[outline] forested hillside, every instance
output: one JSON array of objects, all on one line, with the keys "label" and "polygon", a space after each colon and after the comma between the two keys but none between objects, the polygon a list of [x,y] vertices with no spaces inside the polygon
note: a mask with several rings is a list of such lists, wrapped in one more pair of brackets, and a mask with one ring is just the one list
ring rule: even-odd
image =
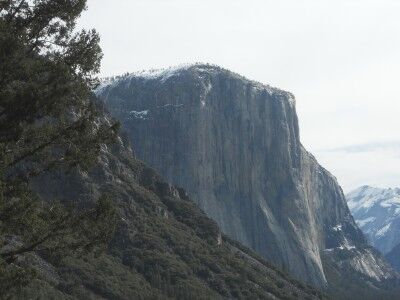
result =
[{"label": "forested hillside", "polygon": [[7,0],[0,2],[0,243],[0,296],[7,299],[161,299],[258,298],[262,299],[291,298],[322,298],[321,293],[290,278],[236,243],[222,236],[217,225],[203,214],[188,198],[183,190],[177,189],[164,182],[150,169],[136,159],[129,147],[117,134],[117,126],[96,103],[92,91],[97,83],[96,75],[102,54],[98,45],[99,37],[95,31],[75,31],[75,22],[85,7],[86,0],[41,0],[35,1]]}]

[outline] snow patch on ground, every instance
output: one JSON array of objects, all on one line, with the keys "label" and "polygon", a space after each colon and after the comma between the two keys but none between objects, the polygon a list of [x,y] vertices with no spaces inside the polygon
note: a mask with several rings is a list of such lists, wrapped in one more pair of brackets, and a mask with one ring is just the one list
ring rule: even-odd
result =
[{"label": "snow patch on ground", "polygon": [[173,104],[167,103],[169,104],[165,104],[161,106],[156,107],[159,108],[175,107],[181,107],[184,105],[182,104]]},{"label": "snow patch on ground", "polygon": [[[329,248],[323,250],[326,252],[330,252],[336,250],[351,250],[356,249],[356,247],[348,241],[348,239],[343,234],[341,235],[342,241],[339,246],[334,248]],[[342,226],[340,225],[338,225],[332,228],[336,231],[340,231],[342,230]]]},{"label": "snow patch on ground", "polygon": [[344,250],[344,249],[349,250],[355,249],[356,248],[353,244],[352,246],[344,235],[343,238],[344,239],[343,243],[339,248],[339,249]]},{"label": "snow patch on ground", "polygon": [[145,110],[141,111],[130,111],[129,114],[133,117],[137,119],[146,120],[147,120],[148,114],[149,114],[149,110]]},{"label": "snow patch on ground", "polygon": [[342,229],[342,225],[340,224],[337,225],[332,228],[334,231],[341,231]]},{"label": "snow patch on ground", "polygon": [[[277,99],[288,100],[290,106],[295,106],[295,96],[289,92],[252,80],[246,78],[236,73],[212,64],[201,63],[197,63],[185,64],[162,69],[157,69],[143,70],[125,74],[121,76],[114,76],[101,79],[101,83],[99,87],[97,87],[95,91],[96,95],[101,95],[118,85],[126,84],[128,87],[133,79],[154,80],[159,80],[163,82],[172,77],[186,71],[193,71],[198,76],[206,80],[206,74],[210,75],[219,73],[228,73],[230,76],[242,79],[251,84],[254,90],[263,91],[267,92],[271,96],[277,97]],[[206,85],[205,93],[207,94],[210,90],[211,86]],[[205,101],[201,100],[202,106],[205,106]]]},{"label": "snow patch on ground", "polygon": [[201,106],[205,108],[206,102],[208,95],[212,89],[212,85],[211,82],[207,81],[209,82],[205,83],[203,92],[201,96]]},{"label": "snow patch on ground", "polygon": [[380,205],[385,208],[388,208],[394,206],[399,206],[400,208],[400,196],[395,195],[397,196],[392,197],[381,202]]},{"label": "snow patch on ground", "polygon": [[296,101],[294,95],[290,95],[288,98],[289,104],[293,107],[295,107],[296,103]]},{"label": "snow patch on ground", "polygon": [[369,217],[364,219],[358,220],[356,220],[356,222],[359,227],[363,227],[367,224],[375,221],[377,219],[374,217]]},{"label": "snow patch on ground", "polygon": [[390,223],[388,224],[387,224],[379,230],[376,232],[376,236],[383,236],[389,229],[391,225],[391,223]]}]

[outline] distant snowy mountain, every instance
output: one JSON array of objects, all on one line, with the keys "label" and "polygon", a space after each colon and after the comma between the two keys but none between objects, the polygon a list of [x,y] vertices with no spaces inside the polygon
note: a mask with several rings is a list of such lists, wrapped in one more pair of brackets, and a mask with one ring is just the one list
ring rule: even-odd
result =
[{"label": "distant snowy mountain", "polygon": [[349,207],[358,225],[367,237],[371,244],[384,254],[388,253],[396,246],[400,244],[400,188],[388,189],[376,188],[368,186],[363,186],[346,195]]},{"label": "distant snowy mountain", "polygon": [[[112,116],[121,122],[121,127],[134,145],[137,157],[159,172],[167,181],[184,188],[201,209],[219,224],[222,232],[246,246],[295,277],[314,286],[326,288],[335,295],[335,299],[353,299],[350,295],[371,294],[382,286],[387,287],[399,277],[375,250],[371,248],[351,215],[343,193],[335,178],[316,161],[301,145],[294,97],[291,93],[247,79],[240,75],[220,67],[207,64],[192,64],[160,70],[145,71],[127,74],[104,81],[95,92]],[[384,299],[377,296],[371,299]]]}]

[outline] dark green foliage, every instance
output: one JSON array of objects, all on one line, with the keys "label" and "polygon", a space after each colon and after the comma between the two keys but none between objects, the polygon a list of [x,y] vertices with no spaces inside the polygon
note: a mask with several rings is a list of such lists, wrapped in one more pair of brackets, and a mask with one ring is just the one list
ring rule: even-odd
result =
[{"label": "dark green foliage", "polygon": [[[53,290],[60,291],[66,296],[82,299],[90,299],[89,295],[111,299],[188,299],[214,299],[227,298],[250,299],[269,299],[274,295],[281,299],[293,299],[295,294],[300,299],[314,299],[323,298],[322,294],[309,287],[303,285],[276,270],[249,250],[222,236],[215,222],[211,220],[190,201],[182,190],[177,189],[162,181],[152,170],[147,168],[129,154],[120,149],[121,152],[105,154],[107,164],[100,166],[81,179],[88,191],[101,186],[101,191],[111,194],[118,205],[121,220],[109,248],[109,252],[98,257],[94,256],[70,259],[54,260],[49,259],[50,263],[57,268],[61,277],[60,283],[53,286]],[[113,174],[114,179],[104,179],[98,174]],[[71,179],[61,178],[60,182],[64,183]],[[88,194],[84,188],[82,197]]]},{"label": "dark green foliage", "polygon": [[[117,144],[102,153],[100,163],[86,174],[79,173],[62,175],[54,177],[50,188],[46,189],[47,195],[58,193],[68,199],[75,191],[79,191],[79,201],[91,202],[96,193],[111,194],[118,209],[119,221],[113,238],[106,252],[98,255],[92,254],[78,257],[40,256],[46,261],[38,264],[36,278],[15,297],[22,298],[26,295],[33,298],[43,295],[57,295],[58,299],[213,299],[229,298],[248,299],[271,299],[273,295],[281,299],[316,299],[323,298],[322,294],[311,288],[301,284],[273,268],[251,251],[221,235],[216,223],[211,220],[190,201],[182,190],[177,189],[162,181],[154,172],[135,159],[126,145]],[[41,268],[46,264],[50,264],[48,268]]]},{"label": "dark green foliage", "polygon": [[39,251],[45,253],[57,251],[58,255],[72,250],[77,251],[91,251],[93,247],[107,242],[114,231],[114,226],[115,210],[110,200],[106,198],[101,198],[94,206],[89,209],[82,210],[70,209],[59,203],[55,202],[51,204],[41,202],[37,199],[33,198],[32,194],[28,194],[27,198],[11,201],[5,201],[0,205],[1,219],[6,226],[2,226],[2,230],[1,234],[4,244],[11,244],[6,237],[18,236],[23,242],[23,246],[18,246],[5,250],[4,248],[1,254],[2,259],[11,262],[17,259],[17,255],[27,253],[25,252]]},{"label": "dark green foliage", "polygon": [[7,168],[17,166],[29,159],[30,164],[16,170],[11,174],[6,174],[8,180],[19,178],[23,179],[58,166],[79,166],[87,168],[99,151],[100,145],[99,141],[111,137],[108,124],[95,122],[97,117],[91,99],[91,90],[98,81],[93,76],[98,70],[102,53],[98,45],[99,38],[95,31],[73,33],[76,19],[85,6],[85,0],[67,1],[62,0],[52,1],[15,1],[2,2],[0,24],[0,144],[0,156],[3,172],[7,172]]},{"label": "dark green foliage", "polygon": [[[140,274],[155,288],[172,298],[193,299],[203,299],[221,297],[226,297],[256,299],[269,299],[271,294],[281,298],[292,298],[291,290],[295,291],[300,294],[300,299],[313,290],[318,297],[322,295],[311,288],[302,285],[293,280],[299,287],[294,286],[287,276],[274,270],[264,261],[253,254],[250,250],[237,248],[228,238],[222,237],[217,225],[195,206],[193,202],[189,201],[182,190],[178,190],[164,183],[150,170],[145,168],[141,174],[142,182],[149,190],[143,190],[132,199],[136,203],[146,200],[147,204],[153,206],[153,210],[143,210],[140,205],[135,204],[135,210],[130,210],[127,218],[134,227],[141,228],[132,239],[132,243],[121,252],[122,263],[131,270]],[[148,171],[154,175],[149,181]],[[185,290],[185,297],[178,293]],[[120,249],[119,243],[114,246]]]},{"label": "dark green foliage", "polygon": [[[99,67],[101,53],[98,44],[98,35],[94,31],[74,33],[75,21],[85,7],[86,0],[1,0],[0,5],[0,266],[0,296],[18,299],[99,299],[211,299],[228,298],[251,299],[290,298],[310,299],[323,298],[320,293],[295,281],[278,271],[249,251],[222,236],[216,224],[205,216],[187,197],[184,192],[165,183],[151,170],[138,161],[121,141],[112,147],[106,147],[103,143],[113,141],[115,127],[104,115],[98,114],[93,104],[91,90],[96,84],[95,74]],[[105,244],[112,237],[105,252],[92,252]],[[119,220],[114,231],[116,213]],[[80,205],[66,205],[72,201]],[[106,198],[99,195],[111,195]]]},{"label": "dark green foliage", "polygon": [[98,81],[94,76],[98,71],[102,54],[98,44],[99,38],[95,31],[83,31],[75,33],[75,21],[87,4],[85,0],[0,0],[0,7],[0,276],[1,295],[5,295],[12,287],[18,288],[34,275],[27,267],[20,267],[21,256],[34,251],[49,255],[57,251],[58,255],[92,250],[97,245],[105,244],[112,232],[115,213],[110,201],[103,197],[99,202],[86,205],[85,209],[63,204],[53,199],[43,202],[29,189],[32,178],[53,170],[86,170],[96,162],[102,143],[114,141],[116,125],[100,118],[94,105],[92,91]]},{"label": "dark green foliage", "polygon": [[31,280],[36,276],[34,269],[27,269],[19,267],[14,264],[3,264],[2,262],[0,270],[0,290],[3,296],[9,295],[8,292],[13,291],[29,284]]}]

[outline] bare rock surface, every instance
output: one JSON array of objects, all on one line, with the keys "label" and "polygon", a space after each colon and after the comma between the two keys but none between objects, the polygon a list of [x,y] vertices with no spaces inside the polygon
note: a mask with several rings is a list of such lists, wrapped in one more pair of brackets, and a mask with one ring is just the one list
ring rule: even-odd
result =
[{"label": "bare rock surface", "polygon": [[328,263],[330,270],[334,269],[362,275],[372,282],[379,282],[397,276],[377,253],[369,248],[364,237],[351,216],[342,191],[335,178],[318,163],[301,145],[294,96],[290,93],[253,81],[219,67],[201,64],[131,74],[107,80],[97,89],[97,93],[104,102],[111,115],[119,120],[132,143],[137,157],[156,170],[168,181],[175,185],[183,187],[206,214],[216,221],[224,233],[254,250],[262,256],[298,278],[318,287],[329,286],[329,275],[326,270]]}]

